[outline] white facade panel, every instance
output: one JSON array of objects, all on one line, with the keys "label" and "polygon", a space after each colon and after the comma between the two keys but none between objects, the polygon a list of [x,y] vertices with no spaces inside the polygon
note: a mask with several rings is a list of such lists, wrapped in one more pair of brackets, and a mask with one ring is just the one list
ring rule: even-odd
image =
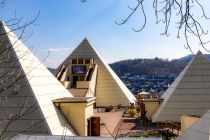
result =
[{"label": "white facade panel", "polygon": [[162,97],[164,101],[152,117],[152,122],[159,121],[164,121],[168,120],[175,121],[180,121],[181,116],[184,115],[193,115],[202,116],[210,107],[210,63],[201,52],[198,52],[191,62],[188,65],[169,88],[163,95]]},{"label": "white facade panel", "polygon": [[[12,75],[6,74],[11,77],[7,82],[11,82],[13,78],[19,74],[23,74],[23,78],[18,82],[17,82],[8,89],[1,93],[1,97],[2,96],[9,98],[0,103],[1,112],[0,117],[1,121],[4,117],[8,118],[16,115],[10,115],[16,113],[20,114],[24,111],[24,115],[16,118],[10,123],[8,127],[0,128],[0,133],[2,133],[4,128],[6,129],[5,133],[0,139],[21,133],[37,133],[37,131],[53,135],[62,135],[64,130],[70,135],[75,135],[74,131],[65,119],[55,107],[52,101],[53,99],[57,99],[63,97],[72,97],[71,93],[63,87],[60,83],[48,70],[22,42],[15,35],[8,27],[1,23],[0,26],[0,32],[6,34],[1,36],[0,41],[6,41],[7,44],[0,48],[1,50],[6,48],[6,46],[12,46],[4,52],[11,56],[10,60],[14,58],[16,60],[12,63],[4,65],[8,66],[12,69],[18,69],[19,73]],[[6,72],[9,70],[1,68],[1,72],[5,71]],[[18,85],[18,90],[17,94],[14,90]],[[11,112],[9,116],[5,116],[6,112]],[[8,94],[8,96],[4,96],[4,94]],[[9,123],[3,123],[5,125]],[[15,67],[13,65],[14,62]]]}]

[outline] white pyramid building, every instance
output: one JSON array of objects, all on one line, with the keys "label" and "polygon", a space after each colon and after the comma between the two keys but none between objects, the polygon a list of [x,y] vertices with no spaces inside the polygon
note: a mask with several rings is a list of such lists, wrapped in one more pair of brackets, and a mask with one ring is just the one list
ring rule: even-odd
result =
[{"label": "white pyramid building", "polygon": [[180,123],[180,117],[183,115],[193,115],[202,116],[210,107],[210,63],[200,51],[196,54],[196,55],[192,60],[185,68],[169,88],[163,95],[162,97],[164,100],[163,102],[158,109],[154,114],[152,117],[152,121],[154,122],[159,121],[164,121],[168,120],[175,121],[179,121]]},{"label": "white pyramid building", "polygon": [[210,140],[210,110],[208,110],[204,115],[185,131],[177,138],[175,139],[178,140]]},{"label": "white pyramid building", "polygon": [[130,104],[135,102],[135,98],[133,95],[119,78],[110,67],[102,58],[96,50],[91,45],[86,38],[79,44],[79,45],[64,61],[57,69],[57,73],[59,72],[62,67],[62,66],[67,65],[70,63],[70,59],[76,59],[80,58],[85,59],[94,59],[94,63],[98,65],[98,69],[96,85],[95,94],[96,92],[96,106],[104,106],[115,105],[120,104],[124,106],[129,106]]},{"label": "white pyramid building", "polygon": [[34,55],[2,21],[0,24],[0,139],[7,138],[21,133],[32,134],[41,133],[53,135],[75,135],[74,131],[60,111],[54,106],[52,100],[59,98],[66,97],[72,97],[69,91],[64,88],[60,83]]}]

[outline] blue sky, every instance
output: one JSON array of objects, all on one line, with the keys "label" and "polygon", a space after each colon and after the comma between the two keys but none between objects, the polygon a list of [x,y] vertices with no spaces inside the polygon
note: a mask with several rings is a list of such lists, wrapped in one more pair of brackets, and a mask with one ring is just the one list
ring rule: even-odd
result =
[{"label": "blue sky", "polygon": [[[184,49],[184,43],[183,39],[176,39],[175,28],[170,29],[170,37],[161,36],[160,34],[163,30],[163,26],[155,24],[154,12],[152,9],[151,1],[146,1],[145,5],[146,13],[148,16],[146,28],[141,32],[137,33],[132,30],[131,27],[139,28],[143,21],[142,14],[139,10],[135,15],[126,25],[119,26],[114,23],[115,21],[119,21],[129,13],[129,10],[126,4],[135,5],[135,0],[88,0],[87,2],[83,3],[78,0],[8,0],[6,6],[0,9],[0,19],[7,20],[14,16],[16,11],[17,17],[24,17],[23,21],[27,21],[33,19],[40,10],[40,15],[37,22],[39,26],[34,25],[28,28],[28,32],[33,31],[34,32],[32,36],[25,44],[29,47],[33,46],[33,50],[38,57],[42,59],[48,54],[48,50],[52,50],[48,58],[45,62],[45,66],[56,68],[86,36],[91,44],[95,47],[105,60],[109,63],[124,59],[145,58],[152,58],[157,57],[173,59],[184,56],[190,53],[189,50]],[[195,52],[201,48],[197,42],[193,42],[193,51]],[[210,26],[209,21],[204,24],[208,30]],[[210,16],[210,8],[203,7],[207,9],[206,13]],[[206,1],[203,5],[210,5],[210,2]],[[206,38],[210,38],[209,34]],[[173,28],[176,25],[172,25]]]}]

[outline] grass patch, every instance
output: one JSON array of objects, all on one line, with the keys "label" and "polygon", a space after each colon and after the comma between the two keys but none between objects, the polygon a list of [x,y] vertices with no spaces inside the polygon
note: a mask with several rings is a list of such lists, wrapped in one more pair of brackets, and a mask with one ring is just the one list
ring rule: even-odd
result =
[{"label": "grass patch", "polygon": [[157,132],[141,132],[139,133],[131,134],[130,137],[162,137],[160,136],[162,135]]}]

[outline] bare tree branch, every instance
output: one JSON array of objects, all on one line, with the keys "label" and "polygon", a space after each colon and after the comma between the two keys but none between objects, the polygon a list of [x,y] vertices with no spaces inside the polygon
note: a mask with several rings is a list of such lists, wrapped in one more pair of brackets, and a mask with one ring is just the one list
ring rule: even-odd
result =
[{"label": "bare tree branch", "polygon": [[[16,124],[20,120],[24,119],[28,117],[38,109],[36,100],[32,100],[33,96],[29,94],[30,90],[30,85],[26,82],[34,77],[30,75],[33,70],[37,68],[42,62],[46,60],[46,59],[50,53],[38,64],[34,58],[30,58],[29,64],[27,61],[29,61],[27,56],[31,53],[32,48],[28,50],[24,51],[19,48],[23,43],[29,39],[34,32],[27,32],[28,27],[32,25],[37,25],[36,22],[39,16],[40,12],[32,20],[27,22],[23,22],[23,17],[18,18],[15,11],[14,17],[8,20],[0,26],[5,26],[5,25],[9,26],[11,30],[7,32],[3,30],[0,31],[0,112],[0,139],[5,139],[5,138],[9,139],[14,136],[20,133],[26,133],[39,127],[43,124],[44,119],[40,119],[27,121],[20,125],[26,126],[20,128],[19,132],[12,132],[12,134],[8,134],[12,126]],[[10,41],[10,37],[14,38],[12,32],[17,32],[18,36],[13,42]],[[0,0],[0,8],[5,5],[6,0]],[[24,70],[21,66],[20,62],[21,60],[21,64],[27,62],[27,66]],[[14,51],[22,51],[18,53],[18,54]]]},{"label": "bare tree branch", "polygon": [[0,0],[0,8],[3,8],[5,6],[6,2],[6,0]]},{"label": "bare tree branch", "polygon": [[[174,22],[177,26],[177,38],[180,38],[181,34],[184,36],[186,44],[186,48],[190,50],[193,54],[192,47],[191,40],[193,40],[189,38],[195,37],[199,41],[199,45],[203,47],[202,48],[208,52],[210,52],[210,51],[207,47],[206,49],[206,44],[210,42],[209,40],[205,41],[204,40],[203,36],[207,35],[209,30],[205,30],[202,25],[201,22],[202,19],[208,20],[209,19],[206,14],[203,5],[197,0],[153,0],[153,3],[152,3],[155,14],[157,24],[163,24],[164,26],[164,30],[161,34],[161,35],[165,35],[168,37],[172,23],[175,19],[175,22]],[[118,25],[122,25],[127,23],[134,15],[138,10],[141,10],[143,14],[143,25],[141,25],[139,29],[137,29],[131,28],[136,32],[142,31],[145,28],[146,24],[146,18],[147,16],[144,9],[144,5],[143,4],[144,0],[136,0],[137,4],[134,8],[128,7],[131,11],[125,19],[124,20],[123,18],[121,22],[114,22]],[[201,14],[198,18],[198,16],[199,12],[196,11],[192,8],[197,8],[196,10],[200,10]]]}]

